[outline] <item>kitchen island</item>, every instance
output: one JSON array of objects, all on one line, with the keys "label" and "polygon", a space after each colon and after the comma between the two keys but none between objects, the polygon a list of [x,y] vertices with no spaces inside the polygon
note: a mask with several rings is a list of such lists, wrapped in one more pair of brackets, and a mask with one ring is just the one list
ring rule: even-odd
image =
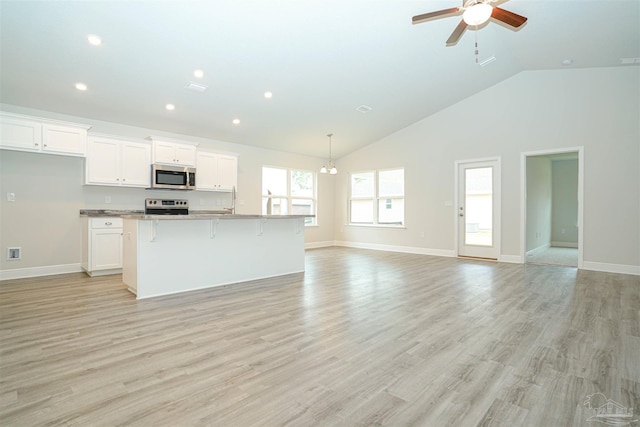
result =
[{"label": "kitchen island", "polygon": [[271,277],[304,271],[304,219],[307,215],[247,215],[225,214],[153,215],[123,215],[123,283],[140,299]]}]

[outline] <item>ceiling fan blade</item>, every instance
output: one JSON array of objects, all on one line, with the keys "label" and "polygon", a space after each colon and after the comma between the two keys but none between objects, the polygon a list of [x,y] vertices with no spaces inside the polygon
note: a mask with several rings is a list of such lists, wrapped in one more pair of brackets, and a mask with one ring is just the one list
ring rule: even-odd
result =
[{"label": "ceiling fan blade", "polygon": [[452,8],[428,13],[415,16],[412,19],[412,24],[416,24],[420,23],[436,18],[442,17],[446,15],[454,14],[460,12],[460,8],[456,7]]},{"label": "ceiling fan blade", "polygon": [[460,22],[446,42],[446,45],[449,46],[455,45],[459,40],[466,29],[467,25],[464,20],[461,20]]},{"label": "ceiling fan blade", "polygon": [[527,20],[527,18],[509,11],[494,6],[491,17],[506,24],[515,28],[517,28],[524,24]]}]

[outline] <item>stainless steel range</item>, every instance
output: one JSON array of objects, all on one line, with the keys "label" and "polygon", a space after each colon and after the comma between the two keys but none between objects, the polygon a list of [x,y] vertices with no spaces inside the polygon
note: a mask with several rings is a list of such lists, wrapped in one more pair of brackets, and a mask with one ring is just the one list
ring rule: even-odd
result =
[{"label": "stainless steel range", "polygon": [[145,201],[145,215],[189,215],[189,207],[188,200],[182,199],[155,199],[147,198]]}]

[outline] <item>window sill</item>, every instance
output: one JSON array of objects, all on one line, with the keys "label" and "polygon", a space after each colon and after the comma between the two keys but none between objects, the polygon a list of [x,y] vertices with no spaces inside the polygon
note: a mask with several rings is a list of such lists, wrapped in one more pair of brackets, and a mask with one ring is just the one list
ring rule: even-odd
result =
[{"label": "window sill", "polygon": [[403,225],[396,225],[374,224],[362,224],[349,223],[344,225],[349,227],[366,228],[375,228],[394,229],[403,230],[407,227]]}]

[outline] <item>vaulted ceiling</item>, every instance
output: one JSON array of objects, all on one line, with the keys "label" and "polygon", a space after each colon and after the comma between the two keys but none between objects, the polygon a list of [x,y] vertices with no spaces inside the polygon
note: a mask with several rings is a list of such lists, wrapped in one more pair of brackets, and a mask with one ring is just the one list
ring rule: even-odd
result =
[{"label": "vaulted ceiling", "polygon": [[[458,0],[447,1],[359,0],[313,0],[117,1],[0,1],[1,46],[0,102],[30,108],[321,157],[327,156],[327,133],[333,133],[333,155],[339,157],[371,143],[524,70],[622,66],[621,58],[640,58],[640,0],[523,0],[499,1],[500,7],[528,17],[528,22],[516,32],[492,20],[478,30],[468,29],[458,44],[447,48],[444,43],[460,20],[457,15],[412,26],[411,16],[461,5]],[[89,33],[102,37],[102,46],[93,46],[86,40]],[[185,88],[190,81],[207,87],[203,93]],[[480,67],[476,62],[475,45],[477,38],[479,63],[495,56],[495,60]],[[85,92],[73,88],[78,81],[88,85]],[[194,77],[195,69],[203,70],[203,78]],[[362,104],[372,109],[364,113],[357,110]],[[164,109],[168,103],[176,105],[174,111]],[[272,99],[264,98],[265,91],[273,92]]]}]

